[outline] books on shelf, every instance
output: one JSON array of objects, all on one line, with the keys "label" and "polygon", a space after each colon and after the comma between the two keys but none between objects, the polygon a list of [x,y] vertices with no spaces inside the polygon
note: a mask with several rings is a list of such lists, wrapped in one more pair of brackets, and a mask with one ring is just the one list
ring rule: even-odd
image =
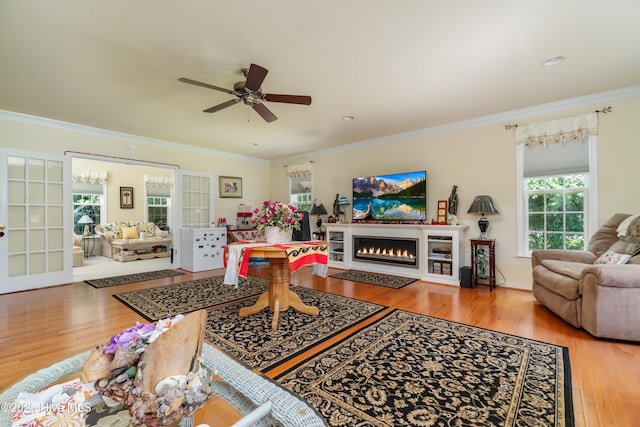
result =
[{"label": "books on shelf", "polygon": [[450,253],[445,253],[431,252],[429,255],[430,258],[445,259],[450,259],[452,258],[452,254]]}]

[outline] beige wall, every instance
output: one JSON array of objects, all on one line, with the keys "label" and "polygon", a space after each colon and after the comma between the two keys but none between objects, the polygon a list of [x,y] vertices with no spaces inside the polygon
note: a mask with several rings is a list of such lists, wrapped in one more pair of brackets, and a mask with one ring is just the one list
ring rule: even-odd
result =
[{"label": "beige wall", "polygon": [[[219,175],[243,177],[243,199],[216,199],[215,221],[220,216],[234,219],[239,202],[256,206],[266,199],[288,200],[288,181],[284,164],[302,163],[309,160],[314,162],[314,196],[330,207],[337,193],[351,197],[351,179],[357,176],[419,170],[428,170],[428,216],[433,218],[437,200],[448,198],[453,184],[458,186],[460,221],[467,226],[466,239],[478,235],[477,217],[465,213],[475,194],[491,194],[501,214],[490,218],[489,235],[497,239],[497,266],[500,272],[499,283],[505,280],[508,286],[530,289],[530,261],[516,257],[516,149],[513,130],[505,131],[503,122],[411,138],[386,144],[359,144],[357,148],[325,154],[317,154],[272,163],[196,150],[177,144],[140,141],[122,137],[66,128],[0,118],[0,145],[17,149],[59,153],[72,151],[177,165],[185,169],[210,172]],[[600,114],[598,149],[599,224],[616,212],[639,213],[640,207],[637,174],[640,146],[635,126],[640,116],[640,96],[607,103],[615,108],[611,114]],[[575,109],[520,118],[514,122],[525,123],[580,114],[602,108],[602,103]],[[469,249],[465,247],[465,264],[469,264]],[[127,187],[132,178],[127,177]]]},{"label": "beige wall", "polygon": [[[120,159],[124,162],[128,159],[178,166],[186,170],[212,173],[216,176],[215,181],[216,195],[218,190],[218,176],[243,177],[243,195],[242,199],[216,198],[213,223],[220,217],[225,217],[234,222],[239,203],[255,206],[265,199],[270,197],[270,162],[219,153],[209,150],[198,150],[180,144],[138,139],[124,135],[114,134],[42,120],[18,120],[0,117],[0,146],[16,149],[61,154],[68,152],[83,153]],[[125,172],[127,168],[123,165],[121,171],[109,177],[110,186],[116,194],[110,194],[108,210],[109,220],[126,219],[135,214],[143,215],[142,205],[144,171],[140,170],[134,173]],[[134,186],[134,212],[119,209],[119,187],[121,186]]]},{"label": "beige wall", "polygon": [[[286,161],[290,164],[312,160],[314,164],[314,196],[330,207],[336,194],[345,195],[351,200],[351,179],[358,176],[420,170],[427,170],[428,208],[428,219],[434,218],[437,200],[448,198],[453,185],[458,185],[459,205],[458,213],[461,224],[469,226],[464,236],[468,239],[478,235],[477,216],[465,214],[476,194],[491,194],[501,214],[490,217],[489,236],[496,239],[498,281],[506,281],[508,286],[529,289],[531,281],[530,259],[517,257],[516,148],[513,130],[506,130],[503,122],[433,135],[423,136],[387,144],[364,146],[356,149],[328,154],[320,154]],[[599,225],[615,212],[640,213],[640,206],[637,172],[640,158],[640,141],[635,126],[640,116],[640,97],[612,102],[614,110],[609,114],[600,114],[598,150]],[[274,162],[272,174],[273,198],[285,200],[287,188],[286,169]],[[523,117],[515,122],[525,123],[580,114],[602,108],[602,104],[573,110],[568,110],[542,116]],[[470,250],[465,243],[464,265],[470,265]]]},{"label": "beige wall", "polygon": [[[106,189],[106,216],[102,218],[104,223],[119,221],[141,221],[146,220],[145,203],[145,189],[144,174],[161,177],[173,178],[173,169],[143,166],[118,162],[104,161],[98,161],[90,159],[80,158],[74,158],[71,166],[75,169],[86,169],[107,171],[108,175]],[[120,187],[132,187],[134,190],[134,198],[133,209],[120,209]]]}]

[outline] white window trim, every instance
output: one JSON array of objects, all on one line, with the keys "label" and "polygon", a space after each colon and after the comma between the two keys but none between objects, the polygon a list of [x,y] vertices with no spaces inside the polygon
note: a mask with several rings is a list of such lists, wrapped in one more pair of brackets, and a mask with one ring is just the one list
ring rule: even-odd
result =
[{"label": "white window trim", "polygon": [[[589,172],[586,177],[587,188],[585,196],[585,242],[588,243],[593,235],[598,230],[598,192],[597,185],[598,181],[597,154],[597,135],[590,135],[587,142],[589,145]],[[526,194],[524,190],[524,150],[527,149],[524,144],[518,144],[516,148],[517,194],[517,257],[530,258],[532,252],[528,250],[528,237],[527,233],[528,225],[528,216],[527,201]]]}]

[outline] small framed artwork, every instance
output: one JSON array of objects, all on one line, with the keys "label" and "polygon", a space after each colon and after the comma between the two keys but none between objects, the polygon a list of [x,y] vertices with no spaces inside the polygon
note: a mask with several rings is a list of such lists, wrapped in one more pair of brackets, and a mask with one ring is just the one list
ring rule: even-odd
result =
[{"label": "small framed artwork", "polygon": [[242,198],[242,177],[237,177],[219,176],[219,194],[221,198]]},{"label": "small framed artwork", "polygon": [[120,187],[120,205],[121,209],[133,209],[134,207],[133,191],[133,187]]},{"label": "small framed artwork", "polygon": [[440,224],[446,224],[447,222],[447,200],[439,200],[437,206],[437,223]]}]

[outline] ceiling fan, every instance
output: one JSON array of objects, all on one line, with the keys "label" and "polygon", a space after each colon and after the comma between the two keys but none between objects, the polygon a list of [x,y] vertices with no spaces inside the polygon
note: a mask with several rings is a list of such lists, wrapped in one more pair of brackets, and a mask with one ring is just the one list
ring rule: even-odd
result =
[{"label": "ceiling fan", "polygon": [[242,102],[246,105],[250,106],[267,122],[271,122],[278,119],[263,103],[264,101],[307,105],[311,105],[311,97],[307,96],[293,95],[269,94],[261,92],[261,86],[268,72],[267,69],[256,64],[251,64],[249,69],[243,69],[242,72],[247,81],[235,83],[232,90],[219,87],[186,78],[179,78],[180,82],[191,84],[207,88],[224,92],[235,96],[236,98],[204,110],[202,112],[212,113]]}]

